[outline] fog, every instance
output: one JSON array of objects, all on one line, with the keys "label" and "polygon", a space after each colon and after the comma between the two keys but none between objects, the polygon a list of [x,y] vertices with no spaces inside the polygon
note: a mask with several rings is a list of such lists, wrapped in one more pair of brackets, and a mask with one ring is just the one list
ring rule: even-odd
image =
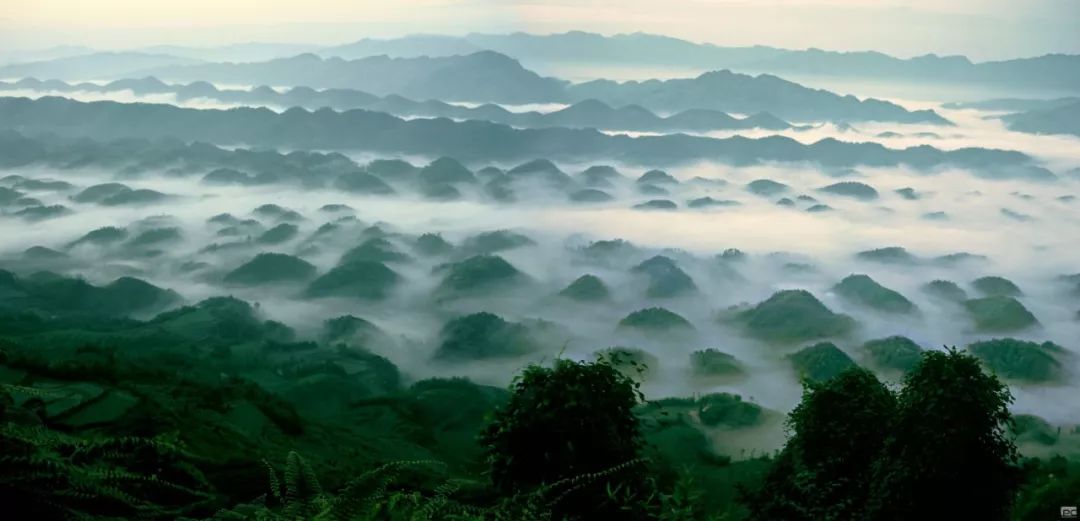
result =
[{"label": "fog", "polygon": [[[323,320],[349,313],[370,320],[396,338],[377,349],[413,378],[450,374],[465,375],[484,383],[504,385],[523,364],[557,357],[588,358],[598,349],[618,345],[643,348],[659,359],[644,388],[650,398],[730,390],[777,411],[788,411],[801,396],[797,377],[783,357],[799,346],[777,348],[743,336],[717,317],[727,307],[760,302],[779,289],[807,288],[832,310],[854,316],[861,325],[854,335],[837,343],[859,361],[858,345],[869,339],[904,334],[928,349],[1000,336],[976,333],[961,308],[925,296],[919,286],[935,278],[955,281],[962,286],[981,275],[1003,275],[1023,289],[1022,301],[1038,318],[1042,326],[1008,336],[1058,343],[1074,351],[1080,331],[1075,300],[1069,300],[1056,276],[1076,272],[1080,262],[1080,208],[1058,197],[1080,192],[1075,180],[1040,182],[985,180],[959,169],[930,174],[903,169],[861,168],[842,177],[872,185],[881,196],[872,202],[818,191],[840,179],[837,174],[799,163],[742,167],[708,163],[667,170],[682,182],[665,195],[640,195],[632,181],[643,171],[612,162],[628,179],[611,190],[614,201],[586,206],[567,203],[564,196],[535,187],[527,200],[498,205],[464,189],[464,200],[438,203],[404,191],[390,196],[354,195],[331,189],[305,190],[275,185],[252,187],[208,186],[197,181],[201,175],[169,177],[163,172],[133,176],[91,169],[20,168],[0,174],[68,181],[76,186],[68,191],[31,193],[45,205],[64,204],[71,214],[33,223],[10,216],[0,218],[1,256],[16,260],[27,247],[43,246],[66,251],[71,257],[57,266],[21,267],[55,269],[102,284],[128,274],[180,292],[189,303],[224,293],[257,303],[264,314],[314,337]],[[220,276],[265,250],[298,255],[326,273],[345,251],[361,243],[364,228],[377,224],[401,251],[410,252],[411,237],[434,231],[458,246],[478,232],[508,229],[529,236],[536,244],[497,252],[532,280],[523,287],[480,298],[432,301],[440,277],[432,268],[454,257],[390,264],[407,282],[384,301],[299,298],[302,286],[237,288],[224,285]],[[448,365],[432,360],[442,323],[458,314],[489,310],[509,320],[543,319],[557,324],[543,351],[521,358]],[[297,237],[273,247],[217,235],[207,219],[222,212],[262,221],[250,230],[256,236],[277,222],[250,212],[270,202],[302,214]],[[164,257],[139,258],[118,247],[64,246],[101,226],[125,226],[132,232],[162,226],[180,227],[183,240],[166,246]],[[921,310],[914,316],[883,315],[833,295],[831,286],[851,273],[863,273],[910,298]],[[692,295],[661,299],[644,297],[646,282],[629,269],[659,252],[673,258],[700,290]],[[1053,386],[1016,386],[1016,411],[1035,412],[1054,422],[1080,422],[1080,408],[1062,397],[1080,390],[1076,382]],[[711,346],[734,355],[748,367],[747,378],[721,385],[703,384],[687,377],[690,352]],[[169,198],[151,205],[108,207],[68,199],[84,187],[111,181],[168,194]],[[694,332],[660,336],[630,332],[615,327],[630,311],[662,305],[691,321]],[[608,305],[569,304],[555,294],[586,272],[600,277],[614,292]],[[808,213],[809,201],[785,208],[776,204],[781,195],[764,197],[748,192],[744,185],[755,179],[771,179],[791,186],[783,196],[809,195],[833,211]],[[605,263],[588,262],[573,252],[595,240],[619,238],[641,249]],[[894,265],[855,260],[855,252],[898,245],[926,261],[913,265]],[[328,240],[308,239],[319,226],[340,216],[318,210],[331,202],[354,207],[357,221],[348,221]],[[1055,146],[1056,138],[1031,137],[1027,152],[1050,151],[1043,160],[1062,164],[1080,159]],[[702,195],[741,204],[708,211],[684,208],[682,202]],[[680,202],[677,211],[644,211],[631,206],[656,197]],[[731,247],[744,251],[750,258],[724,270],[713,257]],[[929,259],[960,251],[986,258],[943,266]],[[946,130],[957,145],[977,137],[964,125]],[[207,268],[188,273],[180,266],[189,261],[207,262]],[[893,190],[912,187],[921,197],[909,201]],[[206,246],[243,241],[242,246],[202,252]],[[791,272],[785,263],[810,263],[814,270]],[[562,170],[574,174],[589,165],[559,164]],[[928,220],[926,214],[945,211],[948,220]],[[1030,217],[1024,221],[1002,214],[1002,208]],[[1068,357],[1071,372],[1080,369],[1079,356]],[[417,166],[432,158],[408,157]],[[367,155],[354,157],[361,164],[374,158]]]},{"label": "fog", "polygon": [[[1080,424],[1080,302],[1060,276],[1080,273],[1080,137],[1010,131],[996,112],[946,108],[945,102],[975,97],[970,90],[927,84],[908,85],[808,77],[806,85],[882,98],[910,111],[933,110],[951,125],[863,121],[801,121],[787,130],[743,129],[697,133],[712,138],[786,136],[806,145],[830,139],[899,149],[926,146],[949,152],[971,147],[1022,152],[1052,176],[996,178],[996,169],[878,167],[831,168],[805,162],[763,162],[746,167],[711,161],[673,164],[663,170],[674,179],[640,180],[647,170],[614,157],[584,164],[550,156],[560,172],[548,176],[509,176],[520,163],[467,162],[469,180],[423,184],[415,171],[440,158],[427,154],[397,155],[331,150],[348,157],[332,181],[304,183],[312,164],[304,163],[296,177],[221,183],[203,178],[216,169],[179,160],[146,168],[126,168],[157,157],[125,157],[116,164],[59,155],[45,136],[41,148],[60,157],[0,170],[0,266],[23,277],[46,270],[104,285],[127,275],[179,293],[186,305],[224,294],[257,304],[260,316],[288,324],[304,339],[317,339],[326,320],[350,314],[371,321],[387,335],[367,347],[398,365],[409,381],[438,376],[464,376],[480,383],[505,387],[524,366],[557,358],[592,359],[599,350],[617,346],[641,349],[655,358],[641,388],[649,399],[729,391],[779,413],[789,412],[802,396],[800,377],[787,355],[820,341],[832,341],[860,365],[873,366],[863,343],[900,334],[929,350],[1005,337],[1062,345],[1065,379],[1045,383],[1011,382],[1015,412],[1036,414],[1056,424]],[[346,252],[381,236],[399,256],[382,262],[402,279],[382,298],[311,296],[307,280],[247,285],[227,282],[227,275],[262,253],[282,253],[307,261],[321,276],[340,266]],[[796,342],[766,342],[735,321],[737,314],[789,288],[807,290],[833,312],[850,316],[858,323],[851,334]],[[436,357],[447,321],[482,310],[525,325],[541,348],[528,354],[449,362]],[[938,279],[955,282],[973,298],[986,295],[971,283],[984,276],[1002,276],[1021,288],[1017,300],[1038,319],[1036,326],[997,331],[980,328],[965,302],[934,297],[923,286]],[[484,253],[500,256],[525,275],[492,289],[446,296],[443,287],[454,264]],[[1,96],[164,104],[193,109],[230,109],[247,105],[165,94],[15,89],[0,91]],[[852,274],[863,274],[912,301],[917,312],[890,313],[838,293],[835,285]],[[568,80],[687,77],[697,70],[561,66],[539,70]],[[731,355],[746,369],[744,376],[712,379],[692,376],[692,353],[710,347]],[[652,293],[657,276],[635,267],[659,255],[669,258],[693,284],[667,296]],[[658,332],[619,324],[632,312],[660,306],[683,317],[693,326]],[[770,451],[784,442],[778,413],[759,429],[726,440],[726,445]],[[152,190],[149,200],[114,203],[79,197],[84,188],[118,182],[133,190]],[[579,302],[559,293],[586,273],[598,277],[611,293],[603,302]],[[528,239],[490,251],[476,246],[478,233],[511,231]],[[341,178],[368,174],[394,193],[373,194],[342,186]],[[417,244],[419,236],[434,232],[454,246],[449,253],[427,254]],[[75,241],[102,227],[124,228],[125,238],[106,244]],[[562,103],[500,104],[509,112],[554,112],[569,106]],[[132,244],[140,232],[176,228],[180,235],[149,245]],[[416,168],[401,174],[379,173],[369,162],[389,159],[406,161]],[[632,244],[605,255],[586,253],[593,242],[619,239]],[[902,247],[910,257],[874,261],[859,252]],[[596,165],[612,166],[622,175],[595,183],[583,172]],[[212,143],[222,149],[262,149],[255,143]],[[297,214],[285,216],[255,210],[270,203]],[[750,188],[760,179],[784,184],[770,192]],[[47,247],[63,254],[34,258],[32,247]],[[603,128],[607,134],[644,135],[621,128]],[[878,371],[894,387],[902,374]],[[471,108],[484,104],[448,99],[438,100]],[[516,197],[498,197],[496,190],[507,186]],[[268,230],[283,230],[284,238],[266,239]],[[253,86],[214,84],[220,89],[249,89]],[[1,123],[0,131],[25,131]],[[278,113],[291,107],[265,105]],[[64,181],[72,186],[30,181]]]},{"label": "fog", "polygon": [[[756,128],[687,134],[721,138],[740,136],[754,138],[781,135],[808,145],[829,137],[846,142],[874,142],[896,149],[926,145],[943,150],[953,150],[969,147],[978,147],[1019,151],[1034,157],[1044,166],[1054,172],[1062,172],[1080,167],[1080,137],[1067,135],[1039,135],[1008,130],[1000,117],[1006,113],[971,109],[947,109],[942,101],[923,101],[900,98],[881,98],[911,110],[934,110],[954,125],[948,126],[872,121],[865,121],[848,124],[822,121],[806,121],[794,128],[779,131]],[[57,96],[85,102],[102,101],[167,104],[196,109],[227,109],[245,106],[257,106],[283,113],[289,107],[271,104],[249,105],[197,97],[180,100],[173,94],[157,94],[137,95],[128,89],[108,92],[38,90],[34,89],[9,89],[0,91],[3,96],[34,98]],[[518,105],[496,104],[512,112],[552,112],[567,108],[567,104],[548,103]],[[661,134],[610,129],[602,129],[605,133],[635,136]],[[219,89],[250,90],[250,85],[213,84]],[[478,107],[482,103],[450,102],[465,107]],[[733,113],[732,116],[743,118],[750,115]],[[404,119],[413,119],[417,116],[398,116]],[[662,117],[671,115],[659,112]]]}]

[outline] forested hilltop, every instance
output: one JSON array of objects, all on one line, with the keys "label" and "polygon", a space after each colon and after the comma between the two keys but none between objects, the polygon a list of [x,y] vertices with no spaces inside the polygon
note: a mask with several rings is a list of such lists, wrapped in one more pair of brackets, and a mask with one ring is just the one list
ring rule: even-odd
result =
[{"label": "forested hilltop", "polygon": [[[827,348],[800,352],[807,371],[802,401],[787,418],[788,441],[779,453],[734,454],[715,440],[760,425],[776,413],[728,393],[645,401],[638,385],[650,362],[630,350],[608,349],[590,363],[559,359],[525,368],[509,389],[479,385],[462,378],[411,379],[392,363],[364,348],[384,334],[366,320],[345,316],[327,321],[316,338],[304,338],[282,323],[262,319],[258,307],[231,297],[216,297],[140,320],[122,317],[136,305],[148,308],[170,302],[175,295],[131,278],[103,287],[44,273],[26,279],[0,271],[0,291],[6,304],[0,317],[0,439],[4,471],[0,490],[7,509],[35,519],[304,519],[389,520],[658,519],[1047,519],[1075,498],[1080,472],[1075,456],[1079,433],[1056,430],[1035,417],[1009,415],[1010,390],[969,354],[954,350],[916,352],[900,388],[887,387],[871,372],[830,359]],[[513,329],[484,329],[482,316],[447,326],[457,332],[439,348],[449,356],[474,356],[484,345],[503,345],[516,339]],[[699,354],[698,370],[716,376],[738,368],[716,351]]]}]

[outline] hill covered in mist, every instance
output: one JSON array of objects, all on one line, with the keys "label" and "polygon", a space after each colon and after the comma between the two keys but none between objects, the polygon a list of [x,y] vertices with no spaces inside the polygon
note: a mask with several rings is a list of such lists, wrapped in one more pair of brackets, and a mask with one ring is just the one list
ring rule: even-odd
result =
[{"label": "hill covered in mist", "polygon": [[1068,134],[1080,137],[1080,100],[1063,101],[1050,102],[1046,108],[1041,107],[1001,117],[1010,129],[1028,133],[1043,134]]},{"label": "hill covered in mist", "polygon": [[[613,106],[638,105],[656,112],[677,112],[700,109],[747,114],[766,112],[788,120],[875,121],[944,124],[949,122],[931,110],[909,111],[894,103],[870,98],[864,100],[807,87],[769,75],[751,76],[724,71],[705,73],[693,79],[619,83],[601,80],[575,85],[556,78],[544,77],[523,67],[516,59],[489,50],[461,56],[404,58],[377,56],[348,60],[306,54],[262,62],[238,63],[161,64],[126,67],[127,60],[107,55],[92,55],[47,62],[0,67],[0,77],[38,77],[62,79],[106,79],[151,75],[170,81],[206,81],[222,84],[261,85],[360,90],[379,96],[401,96],[412,99],[513,104],[574,102],[595,99]],[[114,63],[115,67],[100,67],[99,62]]]},{"label": "hill covered in mist", "polygon": [[137,137],[175,137],[187,140],[206,140],[214,143],[298,147],[457,156],[462,158],[525,159],[537,157],[553,157],[587,159],[607,157],[640,164],[668,164],[708,159],[747,164],[770,160],[815,162],[831,166],[907,164],[919,168],[947,165],[999,171],[1008,177],[1010,168],[1026,166],[1031,158],[1018,152],[978,148],[944,151],[925,146],[894,150],[875,143],[846,143],[830,139],[807,145],[779,135],[755,140],[739,136],[722,139],[677,135],[631,137],[607,135],[594,130],[555,128],[518,130],[508,126],[476,121],[455,122],[447,119],[404,120],[386,114],[359,110],[336,112],[327,109],[311,112],[294,108],[280,114],[266,109],[194,110],[167,105],[129,104],[110,102],[82,103],[60,98],[4,98],[0,100],[0,123],[10,129],[28,133],[53,132],[64,135],[106,138]]},{"label": "hill covered in mist", "polygon": [[348,44],[318,50],[321,55],[351,58],[380,54],[404,57],[425,55],[434,56],[491,50],[512,56],[527,64],[601,64],[650,67],[680,67],[704,69],[731,69],[737,71],[819,75],[837,77],[892,80],[929,83],[952,83],[983,87],[1080,91],[1080,56],[1053,55],[997,61],[973,62],[966,57],[929,55],[904,59],[873,51],[842,52],[817,49],[793,50],[765,46],[729,47],[646,33],[604,35],[580,31],[544,35],[523,33],[503,34],[471,34],[461,37],[439,36],[410,36],[394,39],[364,39]]},{"label": "hill covered in mist", "polygon": [[676,111],[698,108],[720,110],[739,113],[755,112],[767,105],[769,111],[791,120],[884,121],[912,123],[948,124],[947,120],[930,110],[909,111],[893,103],[872,98],[860,100],[852,96],[841,96],[824,90],[807,88],[771,75],[750,76],[725,70],[706,73],[692,79],[681,79],[616,82],[608,80],[596,80],[571,86],[568,91],[573,98],[595,98],[619,104],[638,104],[653,110],[664,111]]},{"label": "hill covered in mist", "polygon": [[85,83],[71,84],[56,80],[44,81],[28,78],[13,82],[0,82],[0,90],[29,90],[48,93],[96,93],[105,94],[130,92],[137,96],[171,94],[181,103],[193,100],[207,100],[230,104],[282,107],[298,107],[314,110],[326,107],[337,110],[362,109],[388,113],[396,116],[484,120],[524,128],[562,127],[573,128],[592,128],[644,132],[705,132],[719,130],[753,129],[782,130],[795,128],[790,124],[765,112],[742,118],[736,118],[722,112],[702,109],[683,111],[663,118],[635,104],[615,108],[596,100],[585,100],[566,107],[548,112],[529,111],[514,112],[492,103],[475,106],[461,106],[434,100],[419,102],[396,95],[381,97],[353,89],[334,89],[316,90],[309,87],[295,87],[281,92],[264,85],[247,90],[219,89],[207,82],[169,85],[153,77],[118,80],[104,84]]},{"label": "hill covered in mist", "polygon": [[[160,45],[133,52],[98,53],[63,47],[35,53],[0,52],[0,92],[0,496],[17,516],[36,519],[447,521],[694,521],[975,519],[1033,521],[1056,518],[1080,488],[1080,271],[1080,146],[1073,56],[976,63],[960,57],[897,58],[878,53],[719,47],[646,34],[571,34],[418,36],[326,47],[286,44]],[[918,82],[927,98],[865,98],[879,86]],[[984,90],[1018,90],[1014,98],[941,105],[929,100],[978,99]]]}]

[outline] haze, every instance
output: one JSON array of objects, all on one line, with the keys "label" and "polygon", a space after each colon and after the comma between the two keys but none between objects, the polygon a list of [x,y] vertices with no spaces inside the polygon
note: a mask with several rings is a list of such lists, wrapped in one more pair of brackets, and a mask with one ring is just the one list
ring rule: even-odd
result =
[{"label": "haze", "polygon": [[793,49],[874,50],[905,57],[927,54],[962,54],[976,60],[1012,58],[1051,53],[1080,52],[1080,3],[1073,0],[1031,0],[1020,7],[1007,0],[894,0],[880,1],[846,0],[674,0],[669,2],[594,0],[545,2],[416,0],[388,2],[364,0],[318,0],[306,2],[240,0],[227,2],[207,0],[173,1],[104,0],[92,2],[73,0],[17,0],[0,5],[0,46],[10,48],[39,48],[65,44],[120,49],[166,44],[206,46],[245,43],[253,41],[326,45],[344,43],[359,36],[385,38],[419,33],[446,34],[526,32],[543,33],[583,30],[606,34],[646,32],[729,46],[767,45]]},{"label": "haze", "polygon": [[[813,519],[1054,519],[1080,492],[1080,57],[1078,1],[780,0],[361,2],[40,0],[0,6],[0,448],[0,496],[36,519],[534,521],[623,521]],[[866,514],[897,505],[924,513]]]}]

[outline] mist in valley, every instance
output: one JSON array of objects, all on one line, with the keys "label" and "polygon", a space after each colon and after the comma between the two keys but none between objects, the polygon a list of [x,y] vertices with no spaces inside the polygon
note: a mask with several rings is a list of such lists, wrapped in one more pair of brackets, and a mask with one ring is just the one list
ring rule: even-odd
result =
[{"label": "mist in valley", "polygon": [[[1033,431],[1013,431],[1023,456],[1080,455],[1080,197],[1079,56],[1063,54],[980,61],[943,54],[906,58],[873,52],[728,46],[643,34],[507,34],[431,35],[316,43],[151,46],[114,52],[77,48],[14,50],[0,56],[0,363],[0,383],[16,393],[83,392],[115,385],[56,414],[57,402],[44,400],[37,424],[71,433],[142,421],[155,393],[181,401],[179,392],[147,391],[154,376],[123,387],[116,376],[142,363],[234,401],[213,409],[213,428],[236,433],[249,456],[265,449],[310,450],[321,464],[336,459],[325,447],[357,439],[374,453],[362,463],[453,458],[450,474],[477,470],[476,434],[530,367],[555,367],[558,360],[605,361],[640,385],[649,445],[703,447],[685,461],[733,474],[776,456],[793,437],[785,418],[816,388],[852,366],[865,368],[896,392],[925,353],[958,348],[1009,385],[1012,413]],[[108,353],[109,377],[67,392],[77,374],[62,362]],[[748,415],[703,421],[713,399]],[[132,345],[146,346],[129,368],[116,360]],[[282,416],[313,427],[300,437],[282,426]],[[86,409],[94,411],[83,424],[66,423]],[[196,448],[213,434],[188,434]],[[255,490],[227,493],[248,500]]]},{"label": "mist in valley", "polygon": [[[869,168],[838,174],[807,165],[768,165],[745,167],[705,163],[668,170],[677,183],[666,185],[664,196],[643,195],[634,179],[644,173],[640,168],[614,164],[626,178],[612,189],[615,201],[581,205],[544,186],[530,186],[537,196],[511,204],[492,202],[475,193],[447,203],[405,193],[388,196],[354,195],[331,189],[297,190],[294,186],[207,187],[198,172],[175,178],[156,171],[127,176],[95,169],[58,170],[31,167],[7,171],[2,175],[73,183],[68,190],[32,194],[45,205],[61,204],[71,208],[71,214],[31,224],[14,216],[3,219],[4,255],[28,271],[51,266],[16,261],[28,247],[42,246],[66,253],[59,270],[103,285],[121,276],[134,276],[180,293],[189,304],[224,293],[259,304],[262,313],[314,338],[324,320],[349,314],[370,320],[395,339],[376,350],[417,379],[452,372],[500,387],[524,364],[560,356],[589,359],[595,351],[612,346],[640,347],[661,360],[646,382],[647,394],[655,398],[718,391],[734,391],[779,412],[791,408],[800,396],[797,376],[783,357],[795,348],[763,345],[716,318],[728,307],[758,303],[780,289],[808,289],[832,309],[858,318],[859,332],[839,345],[857,358],[862,341],[902,334],[931,349],[999,336],[976,332],[961,308],[925,295],[919,287],[935,278],[955,281],[962,286],[986,274],[1006,277],[1024,290],[1023,302],[1040,319],[1040,327],[1011,336],[1068,345],[1080,332],[1067,288],[1055,277],[1069,274],[1080,260],[1072,240],[1080,231],[1080,215],[1074,202],[1058,200],[1077,191],[1076,181],[1038,182],[983,180],[965,171],[922,172],[899,169]],[[315,265],[320,274],[332,269],[347,250],[363,244],[374,227],[410,259],[391,265],[406,281],[385,299],[369,302],[341,298],[309,300],[301,297],[303,285],[229,287],[221,278],[263,251],[296,255]],[[482,250],[424,258],[413,251],[414,238],[431,232],[462,248],[477,234],[502,230],[523,235],[531,243],[496,252],[530,278],[530,284],[488,296],[432,302],[440,278],[436,266]],[[483,311],[494,312],[508,320],[549,320],[559,329],[541,351],[521,357],[447,366],[433,360],[443,322],[455,316]],[[831,286],[852,273],[863,273],[914,301],[921,313],[901,318],[869,310],[833,295]],[[142,259],[118,246],[70,245],[88,232],[107,226],[125,227],[133,237],[143,230],[176,226],[181,233],[163,255]],[[703,385],[688,376],[690,352],[710,347],[722,349],[752,367],[746,380],[718,386]],[[698,289],[690,295],[648,299],[646,278],[632,273],[633,267],[657,254],[672,258]],[[662,305],[690,320],[696,331],[678,340],[618,330],[618,321],[635,310]],[[167,194],[163,201],[115,207],[69,200],[84,188],[113,182]],[[557,293],[583,274],[597,275],[613,292],[604,305],[571,303]],[[1069,390],[1018,389],[1018,408],[1062,422],[1075,421],[1079,411],[1068,406],[1053,407],[1038,397]],[[708,209],[644,210],[632,206],[656,198],[686,201],[701,197],[734,202],[729,206]],[[635,248],[601,263],[575,253],[597,240],[625,239]],[[869,202],[819,190],[841,180],[867,183],[882,195]],[[857,252],[900,246],[919,259],[910,264],[858,261]],[[222,236],[211,218],[223,214],[253,220],[238,237]],[[284,222],[297,225],[296,236],[270,246],[259,242],[260,234]],[[765,197],[746,190],[747,183],[764,178],[790,186],[781,194]],[[262,205],[278,205],[299,214],[285,222],[254,212]],[[717,258],[730,247],[746,253],[746,259],[724,263]],[[970,260],[942,263],[932,259],[958,253],[974,254]],[[340,230],[320,239],[319,226],[338,222]],[[783,207],[776,201],[797,196],[814,198]],[[895,191],[912,187],[919,198],[911,201]],[[577,173],[591,165],[563,164],[561,170]],[[320,208],[335,203],[349,208],[329,214]],[[828,213],[806,212],[814,204],[829,205]],[[206,265],[193,273],[184,268],[193,262]],[[1003,214],[1004,209],[1026,217],[1021,221]],[[408,157],[421,166],[433,158]],[[354,159],[363,165],[374,158],[360,155]]]}]

